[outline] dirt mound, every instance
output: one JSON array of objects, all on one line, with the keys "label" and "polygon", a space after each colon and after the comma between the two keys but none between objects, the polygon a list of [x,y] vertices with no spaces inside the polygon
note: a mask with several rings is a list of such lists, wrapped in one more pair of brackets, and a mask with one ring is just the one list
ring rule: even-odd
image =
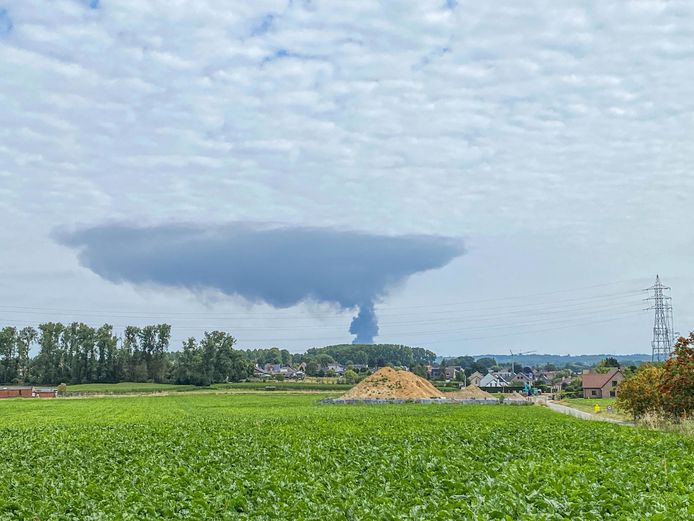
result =
[{"label": "dirt mound", "polygon": [[491,399],[496,400],[495,396],[483,390],[476,386],[471,385],[458,391],[446,394],[448,397],[458,399],[474,399],[478,400]]},{"label": "dirt mound", "polygon": [[343,395],[341,399],[363,400],[374,399],[420,399],[441,398],[445,396],[428,381],[408,371],[395,369],[388,367],[384,367],[362,381]]},{"label": "dirt mound", "polygon": [[509,396],[505,397],[505,401],[527,401],[527,397],[523,395],[516,391],[512,392]]}]

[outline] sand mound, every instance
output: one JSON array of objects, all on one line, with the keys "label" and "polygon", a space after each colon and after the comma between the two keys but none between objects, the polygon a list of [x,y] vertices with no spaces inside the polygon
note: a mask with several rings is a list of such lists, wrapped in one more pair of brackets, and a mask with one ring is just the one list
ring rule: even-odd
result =
[{"label": "sand mound", "polygon": [[509,396],[505,397],[505,401],[527,401],[527,397],[523,395],[516,391],[512,392]]},{"label": "sand mound", "polygon": [[477,399],[475,400],[491,399],[496,400],[495,396],[473,385],[467,387],[455,392],[449,393],[446,396],[457,399]]},{"label": "sand mound", "polygon": [[440,398],[445,396],[428,381],[408,371],[395,369],[388,367],[384,367],[362,381],[343,395],[341,399],[363,400],[374,399],[421,399]]}]

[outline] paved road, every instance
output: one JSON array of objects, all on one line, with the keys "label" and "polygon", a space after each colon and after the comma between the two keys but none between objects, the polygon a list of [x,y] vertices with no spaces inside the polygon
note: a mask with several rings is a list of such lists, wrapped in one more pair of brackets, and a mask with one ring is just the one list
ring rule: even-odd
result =
[{"label": "paved road", "polygon": [[547,405],[551,410],[564,414],[587,420],[600,421],[618,424],[621,425],[633,426],[633,423],[593,414],[570,407],[568,407],[548,400]]}]

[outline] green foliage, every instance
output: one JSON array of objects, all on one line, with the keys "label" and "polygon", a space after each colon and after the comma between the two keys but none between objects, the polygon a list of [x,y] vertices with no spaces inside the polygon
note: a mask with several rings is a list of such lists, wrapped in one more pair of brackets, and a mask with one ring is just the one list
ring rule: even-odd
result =
[{"label": "green foliage", "polygon": [[571,380],[571,381],[561,393],[560,393],[562,397],[574,398],[578,398],[583,396],[582,382],[581,378],[575,378]]},{"label": "green foliage", "polygon": [[68,385],[66,389],[66,395],[90,393],[97,394],[121,394],[140,393],[189,391],[197,389],[191,385],[181,385],[161,383],[135,382],[120,382],[118,383],[92,383],[86,384]]},{"label": "green foliage", "polygon": [[345,371],[344,376],[345,383],[353,385],[357,383],[359,381],[359,377],[357,373],[354,371],[350,369]]},{"label": "green foliage", "polygon": [[430,364],[436,359],[436,354],[431,351],[421,348],[415,348],[403,345],[387,344],[341,344],[317,348],[308,349],[304,356],[306,360],[314,359],[321,365],[326,365],[321,357],[326,356],[330,358],[330,363],[334,361],[346,366],[348,362],[355,364],[365,364],[371,367],[383,367],[387,365],[412,367],[418,364]]},{"label": "green foliage", "polygon": [[648,414],[660,414],[663,406],[663,396],[659,388],[663,377],[663,368],[648,364],[644,364],[633,374],[620,383],[616,403],[619,408],[628,413],[635,419],[641,418]]},{"label": "green foliage", "polygon": [[612,368],[621,367],[617,359],[613,357],[607,357],[602,360],[597,364],[595,368],[595,372],[600,373],[605,373],[609,372]]},{"label": "green foliage", "polygon": [[[481,520],[536,521],[627,519],[692,519],[691,491],[694,486],[694,438],[573,419],[539,407],[429,405],[375,406],[317,406],[313,395],[187,395],[101,399],[0,401],[0,456],[4,479],[0,480],[0,519],[4,521],[32,519],[138,520],[161,519],[230,520],[302,519],[307,520]],[[27,466],[32,461],[41,462],[38,471]]]},{"label": "green foliage", "polygon": [[219,331],[204,332],[204,338],[198,344],[193,337],[184,342],[183,350],[175,359],[175,382],[181,384],[190,384],[198,386],[207,386],[213,383],[240,381],[253,375],[253,367],[241,351],[233,350],[236,339],[227,333]]},{"label": "green foliage", "polygon": [[680,337],[675,347],[674,355],[664,364],[660,390],[663,396],[663,408],[666,414],[678,420],[683,418],[690,417],[694,414],[694,332],[688,338]]}]

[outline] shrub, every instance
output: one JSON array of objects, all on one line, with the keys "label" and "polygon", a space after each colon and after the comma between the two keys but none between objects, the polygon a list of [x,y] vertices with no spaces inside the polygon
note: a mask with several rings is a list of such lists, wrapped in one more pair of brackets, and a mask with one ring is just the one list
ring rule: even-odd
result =
[{"label": "shrub", "polygon": [[662,378],[659,389],[663,396],[663,403],[664,411],[678,421],[694,414],[694,332],[688,338],[680,337],[675,346],[675,353],[664,365]]},{"label": "shrub", "polygon": [[617,407],[631,414],[635,419],[642,418],[646,415],[657,415],[661,413],[663,408],[663,396],[661,392],[660,387],[663,375],[663,368],[648,364],[644,364],[637,372],[628,378],[621,382],[619,386],[617,400]]},{"label": "shrub", "polygon": [[347,370],[344,374],[344,379],[345,383],[350,384],[355,384],[358,382],[359,378],[358,374],[355,371],[351,370]]}]

